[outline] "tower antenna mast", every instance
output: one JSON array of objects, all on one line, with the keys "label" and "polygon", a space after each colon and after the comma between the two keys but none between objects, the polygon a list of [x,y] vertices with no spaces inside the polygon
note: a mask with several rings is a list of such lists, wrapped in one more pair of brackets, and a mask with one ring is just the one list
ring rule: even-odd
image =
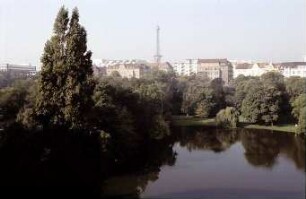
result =
[{"label": "tower antenna mast", "polygon": [[160,28],[161,27],[157,26],[156,31],[156,55],[154,56],[155,60],[156,63],[160,64],[162,55],[160,53],[160,41],[159,34]]}]

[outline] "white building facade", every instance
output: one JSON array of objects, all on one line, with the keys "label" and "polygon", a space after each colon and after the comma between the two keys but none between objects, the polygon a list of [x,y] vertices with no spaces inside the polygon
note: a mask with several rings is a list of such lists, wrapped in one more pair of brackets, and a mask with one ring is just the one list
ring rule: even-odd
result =
[{"label": "white building facade", "polygon": [[0,64],[0,71],[3,72],[9,72],[13,73],[18,76],[32,76],[36,74],[37,73],[36,66],[29,65],[25,65],[9,64]]},{"label": "white building facade", "polygon": [[306,77],[306,62],[288,62],[286,63],[282,63],[281,66],[281,72],[284,76],[285,77],[299,76],[300,77]]},{"label": "white building facade", "polygon": [[137,59],[124,59],[120,60],[104,59],[94,59],[92,63],[98,67],[105,67],[123,64],[146,64],[147,62],[148,61]]},{"label": "white building facade", "polygon": [[234,78],[238,77],[239,75],[250,76],[260,76],[268,72],[280,72],[279,67],[271,63],[235,63],[234,62],[233,67]]},{"label": "white building facade", "polygon": [[172,65],[174,72],[178,75],[185,76],[189,76],[193,74],[197,74],[198,63],[198,59],[185,59],[187,60],[172,63]]}]

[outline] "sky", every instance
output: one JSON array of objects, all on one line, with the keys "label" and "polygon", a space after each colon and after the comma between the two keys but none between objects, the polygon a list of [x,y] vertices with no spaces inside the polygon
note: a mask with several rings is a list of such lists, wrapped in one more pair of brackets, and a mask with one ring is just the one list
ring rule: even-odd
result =
[{"label": "sky", "polygon": [[306,51],[306,0],[300,0],[85,0],[0,0],[0,63],[18,63],[39,65],[45,42],[52,36],[53,23],[59,8],[63,5],[69,9],[70,13],[74,6],[78,7],[80,14],[80,21],[87,31],[88,35],[88,49],[93,52],[93,59],[140,59],[153,60],[156,46],[156,25],[160,26],[160,41],[162,59],[171,61],[189,58],[227,58],[233,60],[250,60],[275,62],[284,61],[302,61]]}]

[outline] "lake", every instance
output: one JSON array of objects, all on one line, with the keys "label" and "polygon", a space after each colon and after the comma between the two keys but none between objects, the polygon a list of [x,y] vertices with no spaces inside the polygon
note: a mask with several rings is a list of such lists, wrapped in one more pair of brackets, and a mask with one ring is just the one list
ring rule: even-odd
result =
[{"label": "lake", "polygon": [[278,132],[273,132],[261,130],[220,130],[212,129],[208,130],[200,127],[177,127],[171,131],[175,135],[166,152],[162,151],[157,152],[153,158],[160,159],[159,163],[147,165],[147,167],[138,172],[134,172],[118,174],[107,179],[101,188],[104,197],[111,197],[132,198],[136,197],[143,198],[207,198],[211,199],[216,198],[285,198],[292,199],[305,198],[305,142],[304,137]]}]

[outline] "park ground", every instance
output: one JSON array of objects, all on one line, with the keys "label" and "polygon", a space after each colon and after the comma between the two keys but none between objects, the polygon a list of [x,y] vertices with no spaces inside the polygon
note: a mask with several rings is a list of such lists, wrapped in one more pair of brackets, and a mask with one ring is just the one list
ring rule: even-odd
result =
[{"label": "park ground", "polygon": [[[193,117],[194,116],[173,116],[173,121],[172,121],[174,126],[202,126],[213,127],[217,127],[216,123],[214,118],[205,119]],[[256,129],[262,129],[274,131],[287,132],[294,133],[296,132],[296,128],[294,124],[283,124],[271,126],[262,125],[254,124],[242,123],[240,126],[240,128]]]}]

